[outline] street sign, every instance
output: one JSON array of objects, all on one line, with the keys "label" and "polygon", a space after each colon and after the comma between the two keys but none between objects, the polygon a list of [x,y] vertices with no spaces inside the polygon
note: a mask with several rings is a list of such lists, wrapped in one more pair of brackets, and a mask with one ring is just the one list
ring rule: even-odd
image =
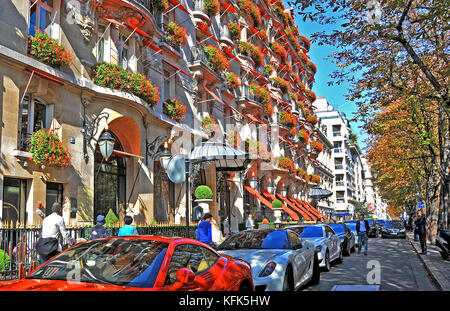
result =
[{"label": "street sign", "polygon": [[425,208],[425,203],[423,202],[418,202],[418,208],[420,209]]},{"label": "street sign", "polygon": [[174,183],[184,183],[186,179],[186,163],[185,156],[183,155],[175,155],[170,161],[167,168],[167,174],[169,179]]}]

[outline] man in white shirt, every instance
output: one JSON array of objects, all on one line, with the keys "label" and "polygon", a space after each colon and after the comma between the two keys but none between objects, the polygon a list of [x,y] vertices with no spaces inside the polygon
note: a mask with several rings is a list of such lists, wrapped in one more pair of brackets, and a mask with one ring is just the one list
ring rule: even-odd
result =
[{"label": "man in white shirt", "polygon": [[[63,217],[61,216],[62,208],[60,203],[55,202],[51,207],[52,213],[43,219],[41,238],[56,238],[58,241],[58,247],[57,251],[60,252],[62,251],[62,244],[67,245],[65,244],[72,245],[74,240],[70,237],[70,233],[66,230]],[[41,256],[41,264],[57,254],[50,254],[48,258],[45,256]]]},{"label": "man in white shirt", "polygon": [[252,218],[252,214],[249,214],[246,222],[246,229],[249,230],[253,230],[254,228],[254,222]]}]

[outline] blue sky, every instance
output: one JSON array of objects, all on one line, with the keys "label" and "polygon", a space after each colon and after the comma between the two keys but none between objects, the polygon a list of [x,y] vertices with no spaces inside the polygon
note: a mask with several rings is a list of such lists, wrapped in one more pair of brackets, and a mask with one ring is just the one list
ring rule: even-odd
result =
[{"label": "blue sky", "polygon": [[[329,55],[333,53],[335,49],[333,46],[325,45],[320,46],[316,43],[311,42],[311,48],[308,54],[312,62],[316,64],[317,68],[317,72],[315,76],[315,82],[313,89],[317,96],[326,97],[328,102],[337,110],[345,113],[348,119],[353,119],[354,117],[353,112],[357,112],[357,107],[354,103],[347,101],[344,95],[346,94],[349,84],[345,83],[338,85],[328,86],[327,82],[331,81],[330,74],[337,69],[337,65],[333,64],[331,59],[326,59]],[[324,30],[328,33],[332,31],[335,25],[323,25],[307,20],[305,23],[297,14],[294,22],[298,25],[300,34],[310,38],[312,33]],[[353,131],[358,137],[358,143],[361,148],[365,147],[364,141],[367,137],[360,127],[363,123],[359,122],[352,122],[351,127]]]}]

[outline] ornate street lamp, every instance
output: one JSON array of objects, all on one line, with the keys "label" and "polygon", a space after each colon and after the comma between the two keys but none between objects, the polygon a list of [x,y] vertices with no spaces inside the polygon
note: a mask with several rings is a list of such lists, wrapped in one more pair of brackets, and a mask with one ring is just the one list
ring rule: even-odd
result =
[{"label": "ornate street lamp", "polygon": [[281,191],[282,196],[285,197],[287,196],[287,192],[288,192],[286,187],[285,186],[284,184],[283,187]]},{"label": "ornate street lamp", "polygon": [[101,153],[105,161],[107,161],[111,155],[114,149],[114,146],[116,141],[109,131],[107,130],[103,132],[98,141],[98,145]]},{"label": "ornate street lamp", "polygon": [[267,185],[267,190],[270,194],[274,194],[274,188],[273,184],[269,179],[269,181]]},{"label": "ornate street lamp", "polygon": [[252,176],[249,181],[250,186],[253,190],[257,190],[256,189],[258,185],[258,181],[256,177],[254,176]]},{"label": "ornate street lamp", "polygon": [[298,198],[298,194],[296,189],[294,189],[292,195],[292,197],[296,200]]},{"label": "ornate street lamp", "polygon": [[160,162],[164,170],[166,171],[170,161],[172,157],[172,156],[169,150],[168,149],[168,144],[166,141],[164,144],[164,150],[162,154],[160,156]]}]

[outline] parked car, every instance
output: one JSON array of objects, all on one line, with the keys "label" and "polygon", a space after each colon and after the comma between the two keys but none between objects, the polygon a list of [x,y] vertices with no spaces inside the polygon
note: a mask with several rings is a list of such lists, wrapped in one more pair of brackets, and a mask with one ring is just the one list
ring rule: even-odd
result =
[{"label": "parked car", "polygon": [[445,230],[441,229],[439,231],[435,241],[436,246],[440,249],[439,251],[443,259],[447,260],[449,258],[450,252],[450,246],[449,248],[450,242],[450,230]]},{"label": "parked car", "polygon": [[348,222],[344,224],[350,229],[350,231],[354,234],[355,240],[355,246],[359,245],[358,244],[359,238],[357,234],[356,227],[356,222]]},{"label": "parked car", "polygon": [[282,229],[257,229],[253,230],[248,230],[237,233],[229,237],[217,247],[219,253],[237,258],[250,263],[252,270],[255,287],[257,291],[264,290],[271,291],[292,290],[297,289],[308,283],[314,284],[318,284],[320,279],[320,271],[318,263],[318,258],[313,244],[306,240],[300,239],[296,233],[290,230]]},{"label": "parked car", "polygon": [[335,224],[329,224],[329,225],[333,230],[341,239],[341,240],[343,247],[344,254],[350,256],[351,252],[355,252],[355,236],[354,234],[345,223],[337,223]]},{"label": "parked car", "polygon": [[331,262],[335,261],[338,263],[343,263],[343,251],[341,239],[336,234],[328,225],[322,224],[315,225],[296,225],[287,227],[287,228],[296,232],[302,239],[311,241],[315,246],[319,261],[319,266],[326,271],[330,271],[331,267]]},{"label": "parked car", "polygon": [[127,237],[113,237],[93,240],[76,244],[43,264],[23,279],[14,281],[0,282],[0,291],[13,290],[27,291],[31,290],[46,291],[63,291],[67,290],[88,291],[156,290],[175,291],[215,290],[220,291],[254,290],[251,267],[248,263],[225,255],[221,255],[204,243],[191,239],[172,237],[144,236],[129,236]]},{"label": "parked car", "polygon": [[381,234],[382,238],[395,237],[399,237],[405,239],[406,239],[406,232],[405,227],[401,221],[386,221],[382,229],[382,230]]},{"label": "parked car", "polygon": [[373,237],[378,238],[380,231],[378,226],[374,220],[369,218],[366,218],[366,219],[369,223],[370,229],[368,235],[368,237]]}]

